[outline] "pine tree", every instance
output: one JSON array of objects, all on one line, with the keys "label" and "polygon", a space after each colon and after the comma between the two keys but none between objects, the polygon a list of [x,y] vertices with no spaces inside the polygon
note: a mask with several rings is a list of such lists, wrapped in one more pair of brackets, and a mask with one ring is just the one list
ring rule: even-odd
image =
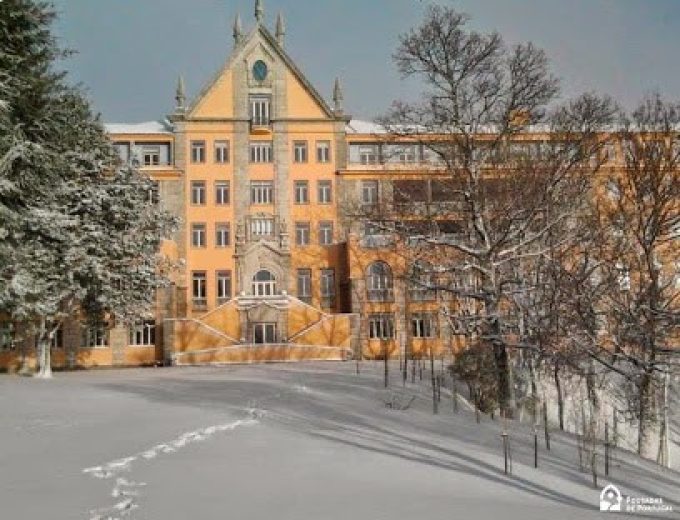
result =
[{"label": "pine tree", "polygon": [[39,355],[39,376],[51,376],[50,342],[63,320],[83,309],[106,313],[131,321],[149,308],[153,301],[154,291],[167,281],[160,266],[158,253],[163,238],[169,234],[174,224],[174,219],[148,200],[152,181],[134,168],[119,165],[99,118],[95,116],[80,90],[67,84],[63,72],[55,71],[55,61],[69,54],[58,47],[49,29],[55,15],[49,4],[30,0],[11,0],[0,3],[0,238],[0,313],[25,324],[36,337]]}]

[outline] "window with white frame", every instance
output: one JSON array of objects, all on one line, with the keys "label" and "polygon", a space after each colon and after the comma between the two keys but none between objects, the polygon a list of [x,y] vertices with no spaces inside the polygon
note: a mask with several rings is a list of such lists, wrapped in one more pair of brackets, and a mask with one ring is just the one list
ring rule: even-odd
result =
[{"label": "window with white frame", "polygon": [[191,163],[204,163],[206,158],[205,149],[205,141],[191,141]]},{"label": "window with white frame", "polygon": [[225,180],[220,181],[215,181],[215,201],[216,205],[228,205],[230,202],[230,182]]},{"label": "window with white frame", "polygon": [[214,142],[214,159],[216,163],[224,164],[229,162],[229,140],[218,140]]},{"label": "window with white frame", "polygon": [[308,301],[311,300],[312,292],[312,288],[311,269],[303,268],[305,269],[297,269],[297,294],[298,298],[304,301]]},{"label": "window with white frame", "polygon": [[307,162],[308,153],[307,146],[307,141],[294,141],[294,162],[299,163],[303,163]]},{"label": "window with white frame", "polygon": [[294,184],[295,204],[305,204],[309,203],[309,183],[305,179],[300,181],[295,181]]},{"label": "window with white frame", "polygon": [[273,204],[274,200],[274,190],[272,181],[251,181],[251,204],[263,205],[264,204]]},{"label": "window with white frame", "polygon": [[158,166],[161,162],[161,154],[160,145],[142,145],[142,161],[144,166]]},{"label": "window with white frame", "polygon": [[269,237],[273,236],[274,232],[274,218],[265,217],[263,218],[255,218],[251,219],[250,224],[250,231],[252,236],[257,237]]},{"label": "window with white frame", "polygon": [[192,205],[206,205],[206,185],[205,181],[191,181],[191,201]]},{"label": "window with white frame", "polygon": [[331,245],[333,242],[333,221],[322,221],[319,223],[319,227],[318,236],[320,245]]},{"label": "window with white frame", "polygon": [[370,314],[368,319],[369,333],[369,339],[377,339],[386,340],[394,338],[394,318],[392,314],[386,313],[378,313],[374,314]]},{"label": "window with white frame", "polygon": [[252,288],[253,294],[257,296],[268,296],[275,295],[277,289],[276,280],[272,273],[266,270],[261,270],[253,277]]},{"label": "window with white frame", "polygon": [[435,327],[436,319],[434,313],[416,313],[411,316],[411,330],[413,338],[431,338],[435,337]]},{"label": "window with white frame", "polygon": [[321,285],[320,289],[322,298],[333,298],[335,295],[335,273],[334,269],[321,269],[321,277],[320,279]]},{"label": "window with white frame", "polygon": [[251,123],[255,126],[266,126],[270,124],[271,110],[271,97],[264,95],[255,95],[249,97]]},{"label": "window with white frame", "polygon": [[148,192],[148,202],[151,204],[158,204],[160,200],[160,186],[159,181],[152,180]]},{"label": "window with white frame", "polygon": [[392,271],[389,265],[384,262],[378,261],[369,265],[367,272],[367,292],[369,301],[387,301],[392,299],[393,295],[393,278]]},{"label": "window with white frame", "polygon": [[317,187],[318,189],[318,202],[321,204],[328,204],[332,203],[332,182],[329,180],[318,181]]},{"label": "window with white frame", "polygon": [[364,205],[376,205],[378,202],[378,181],[374,180],[361,181],[361,200]]},{"label": "window with white frame", "polygon": [[205,306],[207,302],[207,288],[206,271],[196,271],[192,273],[192,301],[195,306]]},{"label": "window with white frame", "polygon": [[316,141],[316,157],[318,163],[329,163],[331,160],[331,155],[330,151],[331,149],[330,145],[330,141]]},{"label": "window with white frame", "polygon": [[310,244],[310,222],[296,222],[295,227],[296,245],[301,246],[305,246]]},{"label": "window with white frame", "polygon": [[201,248],[206,247],[206,225],[203,223],[193,223],[191,227],[192,246]]},{"label": "window with white frame", "polygon": [[103,320],[88,320],[83,329],[82,346],[85,348],[100,348],[108,346],[108,323]]},{"label": "window with white frame", "polygon": [[273,149],[271,141],[256,141],[250,143],[250,163],[271,163],[273,160]]},{"label": "window with white frame", "polygon": [[216,276],[217,290],[217,296],[218,304],[220,305],[230,300],[232,293],[232,280],[231,271],[227,270],[218,271]]},{"label": "window with white frame", "polygon": [[230,244],[230,224],[226,222],[220,222],[215,224],[216,235],[215,247],[228,247]]},{"label": "window with white frame", "polygon": [[156,325],[154,320],[146,320],[136,324],[130,328],[129,335],[129,345],[138,346],[150,346],[155,345],[155,337]]}]

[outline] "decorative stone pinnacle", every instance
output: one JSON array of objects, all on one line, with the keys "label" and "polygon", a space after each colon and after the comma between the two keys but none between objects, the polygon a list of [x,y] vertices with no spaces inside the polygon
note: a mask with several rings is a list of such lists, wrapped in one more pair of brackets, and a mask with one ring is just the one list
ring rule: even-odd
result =
[{"label": "decorative stone pinnacle", "polygon": [[179,75],[176,89],[176,93],[175,97],[176,101],[176,108],[178,112],[184,110],[185,106],[186,97],[185,92],[184,80],[182,75]]},{"label": "decorative stone pinnacle", "polygon": [[285,25],[282,14],[278,12],[276,23],[275,35],[278,43],[282,47],[284,43],[284,39],[286,31]]},{"label": "decorative stone pinnacle", "polygon": [[333,92],[333,99],[335,107],[335,112],[341,112],[343,109],[343,103],[344,97],[342,89],[339,78],[336,77]]},{"label": "decorative stone pinnacle", "polygon": [[258,23],[262,23],[264,16],[264,9],[262,4],[262,0],[256,0],[255,5],[255,18]]},{"label": "decorative stone pinnacle", "polygon": [[233,28],[233,33],[234,43],[237,44],[239,43],[243,35],[241,19],[239,14],[237,13],[234,21]]}]

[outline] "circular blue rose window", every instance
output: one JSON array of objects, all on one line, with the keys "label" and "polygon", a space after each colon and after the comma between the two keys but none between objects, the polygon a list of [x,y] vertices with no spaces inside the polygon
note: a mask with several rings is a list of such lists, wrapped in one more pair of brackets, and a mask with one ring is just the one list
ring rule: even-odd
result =
[{"label": "circular blue rose window", "polygon": [[266,64],[263,60],[259,60],[254,63],[252,71],[254,78],[258,81],[264,81],[268,73],[268,69]]}]

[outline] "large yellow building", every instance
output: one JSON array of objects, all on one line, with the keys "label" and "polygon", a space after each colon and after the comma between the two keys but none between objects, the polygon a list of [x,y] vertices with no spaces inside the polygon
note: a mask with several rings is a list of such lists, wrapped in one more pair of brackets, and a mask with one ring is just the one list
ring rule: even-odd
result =
[{"label": "large yellow building", "polygon": [[[122,161],[135,163],[156,181],[157,191],[149,195],[182,220],[175,238],[164,245],[163,252],[178,264],[171,287],[158,293],[156,310],[132,328],[120,324],[77,319],[66,322],[54,340],[52,359],[54,366],[73,367],[211,363],[396,356],[420,356],[430,351],[445,352],[461,347],[458,337],[444,323],[439,307],[450,304],[409,283],[411,263],[382,231],[354,216],[383,203],[398,205],[404,194],[426,206],[448,200],[442,174],[425,147],[407,139],[394,142],[375,124],[352,119],[343,112],[343,93],[337,79],[330,105],[305,77],[285,51],[285,26],[279,15],[273,35],[265,25],[262,3],[256,0],[255,25],[246,35],[238,16],[234,23],[234,47],[227,61],[191,103],[186,100],[182,78],[178,80],[175,110],[160,122],[107,125],[107,129]],[[35,341],[0,323],[0,369],[15,369],[23,362],[35,363]],[[441,233],[457,233],[461,224],[454,218],[437,222]]]},{"label": "large yellow building", "polygon": [[[352,226],[342,216],[342,206],[358,201],[373,204],[380,195],[379,178],[390,165],[379,161],[381,145],[371,124],[353,120],[343,112],[343,96],[339,82],[335,84],[332,107],[309,82],[284,50],[285,27],[281,16],[277,17],[274,35],[265,25],[262,3],[256,2],[254,27],[246,35],[237,16],[234,24],[234,49],[225,64],[190,103],[186,100],[182,78],[178,80],[175,111],[161,122],[106,125],[123,162],[133,161],[156,181],[158,202],[181,218],[181,227],[174,240],[165,244],[163,251],[179,265],[172,287],[158,295],[157,313],[131,329],[115,323],[93,323],[75,319],[63,325],[54,342],[53,365],[61,367],[315,359],[346,359],[354,355],[373,356],[405,349],[406,333],[398,265],[392,265],[358,238],[352,238]],[[0,367],[14,369],[24,360],[34,361],[34,341],[6,327],[0,331]],[[421,342],[435,341],[437,313],[427,313],[429,302],[422,301]],[[416,169],[417,156],[403,156],[394,167]]]}]

